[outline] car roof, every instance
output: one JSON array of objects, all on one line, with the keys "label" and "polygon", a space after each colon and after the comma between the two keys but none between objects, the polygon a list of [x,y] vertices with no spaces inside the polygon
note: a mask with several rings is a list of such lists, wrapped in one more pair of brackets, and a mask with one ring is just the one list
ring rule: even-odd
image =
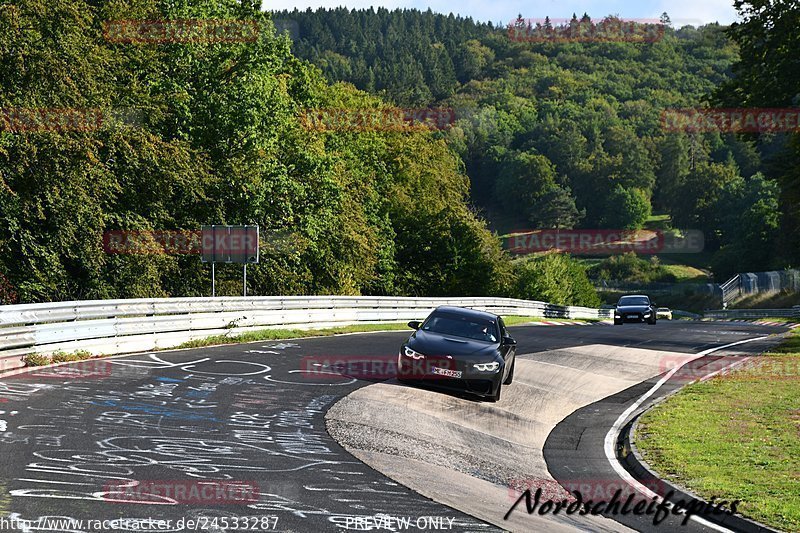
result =
[{"label": "car roof", "polygon": [[633,294],[629,295],[624,295],[619,298],[637,297],[650,298],[646,295],[638,294]]},{"label": "car roof", "polygon": [[484,311],[454,306],[440,306],[435,309],[435,311],[440,311],[472,317],[486,319],[494,321],[498,320],[498,315]]}]

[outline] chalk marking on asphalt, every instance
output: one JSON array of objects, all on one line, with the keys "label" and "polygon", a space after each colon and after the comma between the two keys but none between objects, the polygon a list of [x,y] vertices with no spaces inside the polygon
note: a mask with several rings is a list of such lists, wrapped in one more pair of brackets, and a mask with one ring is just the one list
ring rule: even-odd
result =
[{"label": "chalk marking on asphalt", "polygon": [[[607,459],[616,473],[633,488],[644,494],[649,498],[663,498],[633,478],[616,459],[615,444],[621,429],[629,416],[637,409],[679,370],[691,361],[698,359],[716,351],[753,341],[765,339],[769,336],[763,336],[743,340],[705,350],[697,354],[695,358],[683,364],[672,369],[651,388],[619,416],[605,437],[604,446],[604,451]],[[735,533],[734,531],[718,525],[695,515],[691,515],[690,519],[714,530],[726,533]],[[673,507],[670,502],[665,502],[668,507]]]}]

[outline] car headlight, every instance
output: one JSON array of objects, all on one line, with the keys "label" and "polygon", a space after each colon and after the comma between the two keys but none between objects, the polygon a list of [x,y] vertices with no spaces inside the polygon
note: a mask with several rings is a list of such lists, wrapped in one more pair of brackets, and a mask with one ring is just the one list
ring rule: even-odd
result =
[{"label": "car headlight", "polygon": [[423,354],[416,352],[407,346],[404,346],[403,351],[404,355],[411,358],[417,360],[426,358]]},{"label": "car headlight", "polygon": [[643,317],[649,317],[651,313],[649,312],[645,312],[643,315]]},{"label": "car headlight", "polygon": [[479,363],[473,364],[473,368],[478,371],[485,372],[490,372],[497,371],[501,364],[497,362],[491,362],[489,363]]}]

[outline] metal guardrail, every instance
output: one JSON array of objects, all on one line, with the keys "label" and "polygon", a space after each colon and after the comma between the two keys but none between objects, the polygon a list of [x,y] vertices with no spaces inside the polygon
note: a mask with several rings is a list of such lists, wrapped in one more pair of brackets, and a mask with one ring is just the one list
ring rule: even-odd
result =
[{"label": "metal guardrail", "polygon": [[701,315],[699,314],[694,313],[686,311],[673,309],[671,313],[675,316],[684,317],[693,319],[697,319],[701,318]]},{"label": "metal guardrail", "polygon": [[777,317],[796,317],[800,318],[800,308],[793,308],[789,309],[743,309],[721,310],[710,310],[703,313],[704,318],[729,319],[741,319]]},{"label": "metal guardrail", "polygon": [[22,358],[26,354],[82,350],[110,355],[173,347],[188,341],[210,336],[281,327],[305,328],[408,320],[425,317],[433,308],[442,305],[453,305],[484,310],[503,315],[519,315],[550,318],[607,318],[611,316],[609,310],[554,305],[543,302],[504,298],[439,298],[319,296],[179,298],[82,301],[0,306],[0,371],[24,366]]}]

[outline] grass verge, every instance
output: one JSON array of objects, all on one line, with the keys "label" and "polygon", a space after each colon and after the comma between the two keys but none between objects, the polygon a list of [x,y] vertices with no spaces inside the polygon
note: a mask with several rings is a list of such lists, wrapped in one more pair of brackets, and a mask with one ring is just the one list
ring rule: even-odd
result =
[{"label": "grass verge", "polygon": [[800,305],[800,293],[785,291],[774,293],[757,293],[731,302],[729,308],[744,309],[752,308],[755,309],[773,309],[790,308],[795,305]]},{"label": "grass verge", "polygon": [[[260,330],[233,335],[218,335],[186,342],[172,349],[181,349],[203,347],[226,344],[244,343],[271,340],[280,340],[305,337],[327,336],[350,333],[395,330],[409,330],[406,322],[393,322],[391,323],[361,324],[319,329],[270,329]],[[504,316],[503,319],[507,326],[540,321],[566,321],[566,319],[518,316]],[[588,322],[596,322],[598,319],[573,319]]]},{"label": "grass verge", "polygon": [[510,326],[534,322],[572,322],[576,321],[585,322],[597,322],[601,319],[572,319],[550,318],[537,317],[515,316],[504,316],[503,320],[506,326]]},{"label": "grass verge", "polygon": [[663,268],[670,274],[674,275],[677,283],[709,283],[713,282],[709,275],[704,271],[692,266],[679,264],[662,264]]},{"label": "grass verge", "polygon": [[684,486],[708,500],[714,496],[719,500],[740,500],[739,511],[744,515],[776,528],[788,531],[800,531],[800,336],[795,331],[772,353],[764,354],[754,365],[701,383],[690,385],[643,415],[638,425],[635,441],[645,460],[664,478]]},{"label": "grass verge", "polygon": [[306,337],[327,336],[350,333],[409,329],[406,322],[394,322],[390,323],[360,324],[318,329],[268,329],[245,332],[233,335],[218,335],[186,342],[171,349],[179,349],[203,347],[225,344],[233,344],[272,340],[279,340]]},{"label": "grass verge", "polygon": [[50,355],[38,354],[29,354],[23,357],[23,361],[27,367],[32,367],[48,365],[54,363],[82,361],[94,357],[91,353],[85,350],[78,350],[72,353],[69,353],[59,350]]}]

